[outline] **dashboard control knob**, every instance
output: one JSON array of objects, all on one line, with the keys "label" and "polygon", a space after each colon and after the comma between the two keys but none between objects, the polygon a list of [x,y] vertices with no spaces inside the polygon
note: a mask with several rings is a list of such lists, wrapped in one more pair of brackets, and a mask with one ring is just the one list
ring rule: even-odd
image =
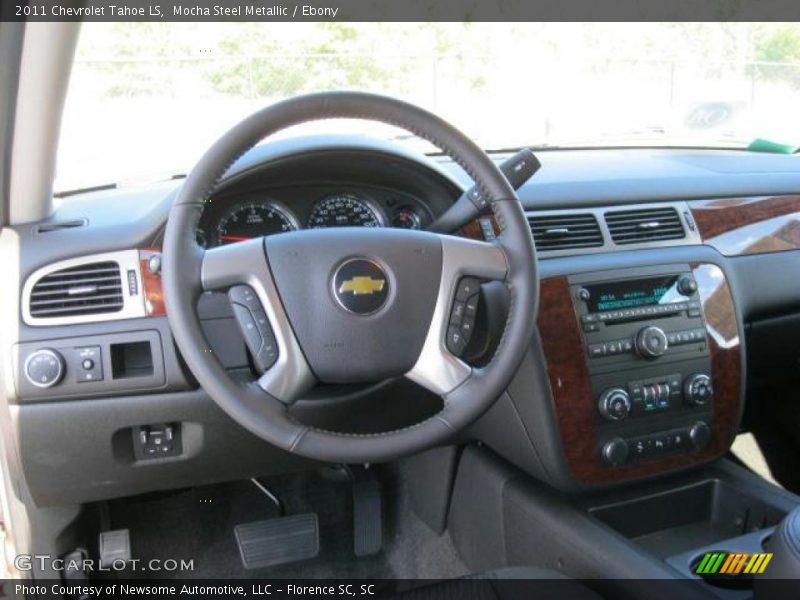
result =
[{"label": "dashboard control knob", "polygon": [[624,390],[620,388],[612,388],[603,392],[600,397],[598,404],[598,408],[601,415],[606,419],[615,421],[625,419],[631,411],[631,400],[629,394]]},{"label": "dashboard control knob", "polygon": [[713,388],[711,379],[708,375],[700,373],[696,373],[689,376],[684,383],[684,397],[686,402],[691,405],[700,406],[706,405],[711,399],[713,395]]},{"label": "dashboard control knob", "polygon": [[679,293],[685,296],[691,296],[697,291],[698,287],[697,282],[691,277],[686,276],[681,278],[680,278],[677,284],[677,289]]},{"label": "dashboard control knob", "polygon": [[602,457],[605,462],[612,466],[622,466],[627,460],[629,452],[629,447],[627,442],[621,438],[614,438],[605,443],[602,448]]},{"label": "dashboard control knob", "polygon": [[48,388],[54,386],[62,379],[65,369],[65,365],[64,360],[61,354],[54,350],[48,349],[40,349],[29,355],[24,364],[24,373],[29,382],[33,385],[42,388]]},{"label": "dashboard control knob", "polygon": [[698,450],[704,448],[709,443],[711,436],[711,431],[708,425],[705,422],[699,421],[689,429],[689,437],[694,448]]},{"label": "dashboard control knob", "polygon": [[577,299],[584,302],[588,301],[591,297],[591,295],[588,289],[584,288],[580,288],[577,292],[576,295]]},{"label": "dashboard control knob", "polygon": [[658,327],[652,326],[648,326],[641,329],[637,335],[636,340],[636,349],[641,356],[647,358],[657,358],[663,355],[666,351],[668,347],[668,343],[666,335],[663,330]]}]

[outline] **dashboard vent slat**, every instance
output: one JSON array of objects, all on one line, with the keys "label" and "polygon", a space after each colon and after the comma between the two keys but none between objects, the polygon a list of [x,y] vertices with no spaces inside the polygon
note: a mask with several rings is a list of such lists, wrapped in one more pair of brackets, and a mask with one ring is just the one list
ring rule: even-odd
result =
[{"label": "dashboard vent slat", "polygon": [[123,286],[119,264],[111,261],[81,265],[52,272],[39,279],[31,290],[29,307],[31,316],[40,317],[87,315],[116,312],[122,310],[124,305]]},{"label": "dashboard vent slat", "polygon": [[600,228],[593,214],[565,214],[543,216],[529,215],[528,220],[533,235],[537,250],[542,252],[596,247],[603,246],[604,241]]},{"label": "dashboard vent slat", "polygon": [[676,210],[671,207],[661,208],[606,212],[605,220],[614,243],[619,245],[649,242],[653,241],[682,239],[687,236]]}]

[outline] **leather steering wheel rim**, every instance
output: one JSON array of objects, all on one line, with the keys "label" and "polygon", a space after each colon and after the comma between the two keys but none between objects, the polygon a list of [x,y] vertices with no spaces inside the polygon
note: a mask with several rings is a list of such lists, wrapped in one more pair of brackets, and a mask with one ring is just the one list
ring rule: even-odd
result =
[{"label": "leather steering wheel rim", "polygon": [[[459,131],[435,115],[410,104],[384,96],[353,92],[337,92],[299,96],[264,108],[239,123],[216,142],[189,173],[170,210],[164,239],[162,278],[168,319],[176,343],[190,370],[207,393],[229,415],[248,430],[275,446],[302,456],[323,461],[352,463],[388,461],[441,444],[470,424],[492,406],[508,386],[531,343],[538,306],[538,275],[536,254],[527,220],[512,187],[486,153]],[[302,353],[289,343],[293,338],[281,298],[272,282],[267,246],[263,239],[223,247],[229,250],[204,250],[195,243],[194,233],[204,205],[230,166],[261,140],[285,128],[306,122],[336,118],[372,120],[400,127],[436,145],[468,172],[486,195],[502,232],[493,243],[473,242],[450,236],[417,232],[419,240],[439,244],[443,249],[442,285],[424,350],[408,377],[437,392],[444,399],[441,412],[411,427],[373,434],[352,434],[320,430],[297,422],[288,410],[293,398],[287,386],[302,379],[290,362],[303,360]],[[278,336],[279,355],[286,361],[273,378],[245,384],[235,381],[212,353],[200,327],[196,306],[201,292],[240,283],[255,284]],[[440,366],[434,359],[445,345],[441,311],[449,312],[458,275],[473,274],[503,281],[509,290],[509,309],[505,330],[490,363],[481,368],[470,367],[443,351]],[[444,383],[439,379],[442,373],[453,375]],[[237,270],[237,274],[217,273],[226,269]]]}]

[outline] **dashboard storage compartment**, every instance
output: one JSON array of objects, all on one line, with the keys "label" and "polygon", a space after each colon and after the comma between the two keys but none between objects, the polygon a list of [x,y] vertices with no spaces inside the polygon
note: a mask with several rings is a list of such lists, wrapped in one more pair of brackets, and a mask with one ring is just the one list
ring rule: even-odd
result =
[{"label": "dashboard storage compartment", "polygon": [[777,524],[787,512],[771,504],[765,499],[750,495],[718,479],[712,479],[663,492],[590,509],[592,515],[624,536],[653,554],[664,558],[757,531],[764,530]]},{"label": "dashboard storage compartment", "polygon": [[151,345],[149,341],[137,341],[110,345],[110,353],[113,379],[122,379],[132,377],[140,377],[151,376],[153,373],[153,360],[152,356]]}]

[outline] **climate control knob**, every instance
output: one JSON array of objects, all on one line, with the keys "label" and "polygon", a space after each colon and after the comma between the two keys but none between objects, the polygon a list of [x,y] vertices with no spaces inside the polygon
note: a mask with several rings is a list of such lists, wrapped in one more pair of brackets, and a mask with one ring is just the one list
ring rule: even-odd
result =
[{"label": "climate control knob", "polygon": [[24,364],[24,373],[29,382],[33,385],[42,388],[48,388],[54,386],[62,379],[65,368],[64,360],[61,354],[54,350],[48,349],[40,349],[29,355]]},{"label": "climate control knob", "polygon": [[684,383],[684,397],[686,402],[691,405],[700,406],[706,405],[711,399],[713,395],[713,388],[711,379],[707,374],[697,373],[688,377]]},{"label": "climate control knob", "polygon": [[699,450],[707,446],[711,438],[711,431],[709,427],[706,423],[699,421],[689,429],[689,433],[690,441],[695,449]]},{"label": "climate control knob", "polygon": [[605,419],[616,421],[626,418],[630,412],[631,408],[631,400],[629,394],[624,390],[620,388],[612,388],[603,392],[599,398],[598,407],[600,413]]},{"label": "climate control knob", "polygon": [[642,357],[652,359],[657,358],[664,354],[668,347],[668,343],[666,335],[663,330],[658,327],[652,326],[648,326],[641,329],[637,335],[636,340],[636,348],[638,352]]},{"label": "climate control knob", "polygon": [[621,438],[614,438],[603,445],[601,452],[603,461],[612,466],[620,466],[626,463],[629,452],[629,447],[627,442]]}]

